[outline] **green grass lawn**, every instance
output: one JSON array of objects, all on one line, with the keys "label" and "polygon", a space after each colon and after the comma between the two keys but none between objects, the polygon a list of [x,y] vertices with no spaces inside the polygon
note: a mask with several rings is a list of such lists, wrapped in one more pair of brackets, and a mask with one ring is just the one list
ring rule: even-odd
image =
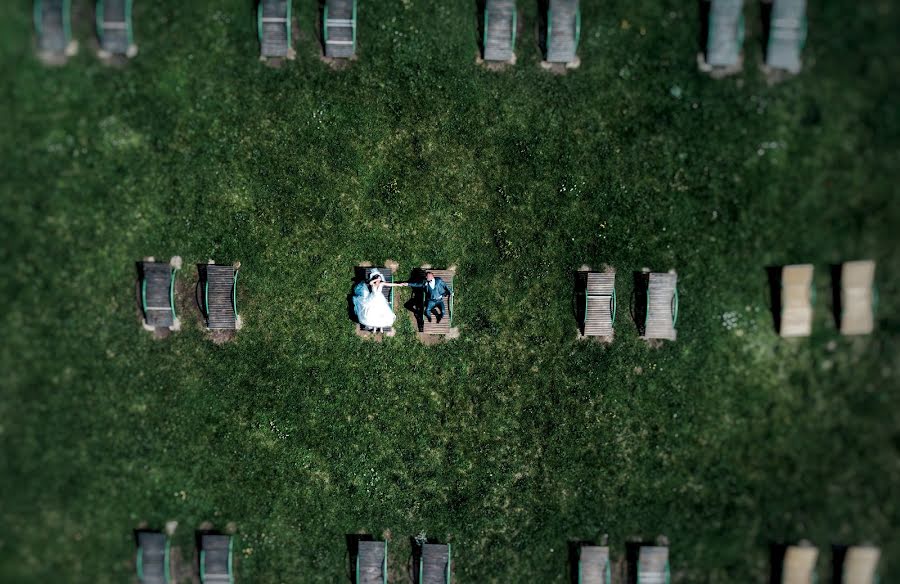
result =
[{"label": "green grass lawn", "polygon": [[[0,345],[0,581],[118,584],[132,575],[133,528],[179,521],[173,542],[189,557],[201,522],[236,526],[239,580],[255,583],[346,581],[345,535],[362,531],[390,538],[392,581],[407,581],[412,536],[421,533],[453,544],[456,582],[565,582],[568,541],[609,535],[615,561],[623,560],[625,538],[669,536],[675,582],[763,582],[768,574],[768,543],[809,538],[821,547],[820,574],[825,579],[831,542],[876,542],[884,547],[884,582],[900,580],[900,386],[900,236],[900,60],[900,8],[888,0],[812,2],[804,73],[771,87],[760,72],[758,6],[750,3],[745,71],[720,82],[696,72],[696,7],[676,0],[583,2],[582,67],[561,77],[540,70],[534,31],[536,3],[523,1],[517,66],[498,74],[476,66],[475,2],[360,0],[359,61],[338,72],[319,61],[313,0],[294,1],[300,28],[296,60],[277,70],[259,63],[251,1],[135,2],[137,57],[122,69],[101,64],[93,54],[87,1],[77,0],[81,53],[62,68],[45,68],[34,58],[29,4],[9,6],[0,25],[0,203],[0,292],[3,339]],[[459,339],[433,348],[420,344],[404,315],[396,337],[377,343],[357,338],[345,310],[354,264],[398,260],[403,276],[419,264],[457,265]],[[842,339],[830,318],[829,263],[875,258],[881,298],[876,334]],[[639,339],[628,313],[633,270],[677,268],[681,295],[678,340],[655,350]],[[768,306],[765,265],[815,262],[818,297],[812,338],[787,341],[776,336]],[[186,261],[178,276],[184,330],[158,341],[141,328],[134,294],[135,261],[178,254]],[[245,325],[232,343],[210,343],[192,305],[196,262],[242,262],[238,300]],[[584,263],[618,268],[617,340],[609,346],[576,340],[572,304],[573,271]]]}]

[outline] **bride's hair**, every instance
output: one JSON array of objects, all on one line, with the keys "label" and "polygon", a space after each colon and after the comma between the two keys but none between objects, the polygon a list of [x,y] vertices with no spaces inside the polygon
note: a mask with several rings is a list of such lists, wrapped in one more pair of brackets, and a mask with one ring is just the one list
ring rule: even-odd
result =
[{"label": "bride's hair", "polygon": [[374,270],[370,273],[368,281],[371,285],[376,279],[382,278],[382,274],[378,271]]}]

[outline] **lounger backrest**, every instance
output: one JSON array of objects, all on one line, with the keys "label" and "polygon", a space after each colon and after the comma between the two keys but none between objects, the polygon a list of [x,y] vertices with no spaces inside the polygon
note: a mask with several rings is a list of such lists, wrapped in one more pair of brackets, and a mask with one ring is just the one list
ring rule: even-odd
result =
[{"label": "lounger backrest", "polygon": [[784,266],[782,270],[781,289],[782,293],[781,304],[782,308],[780,330],[781,337],[794,337],[807,336],[811,333],[814,292],[812,287],[814,267],[810,264]]},{"label": "lounger backrest", "polygon": [[132,0],[97,0],[96,13],[96,21],[97,32],[102,49],[112,54],[125,55],[132,44]]},{"label": "lounger backrest", "polygon": [[849,335],[871,333],[874,328],[874,309],[875,297],[874,282],[875,262],[870,260],[845,262],[841,267],[841,288],[840,293],[841,317],[840,328],[842,334]]},{"label": "lounger backrest", "polygon": [[581,20],[579,0],[549,0],[547,17],[546,44],[546,61],[553,63],[569,63],[575,61],[580,36]]},{"label": "lounger backrest", "polygon": [[233,538],[227,535],[213,535],[207,534],[202,536],[201,541],[200,562],[201,580],[202,584],[231,584],[233,580],[233,556],[232,552]]},{"label": "lounger backrest", "polygon": [[[386,267],[366,267],[364,270],[364,279],[367,283],[371,273],[376,270],[381,273],[384,281],[388,283],[394,283],[393,273],[391,269]],[[388,301],[392,308],[394,305],[393,287],[382,287],[382,293]]]},{"label": "lounger backrest", "polygon": [[358,545],[356,568],[356,575],[355,584],[387,584],[387,542],[381,541],[360,541]]},{"label": "lounger backrest", "polygon": [[611,584],[611,566],[609,560],[609,548],[605,546],[589,546],[585,545],[580,547],[579,553],[578,576],[578,584]]},{"label": "lounger backrest", "polygon": [[708,17],[708,32],[706,50],[706,59],[708,64],[715,67],[726,67],[736,65],[740,58],[744,32],[743,5],[743,0],[712,0]]},{"label": "lounger backrest", "polygon": [[877,570],[880,557],[880,549],[873,546],[856,546],[848,548],[844,557],[841,584],[876,584],[877,580]]},{"label": "lounger backrest", "polygon": [[818,556],[818,549],[811,546],[789,546],[786,550],[784,557],[782,577],[782,584],[814,584],[815,567]]},{"label": "lounger backrest", "polygon": [[34,0],[34,22],[38,39],[38,47],[40,51],[56,54],[63,54],[71,39],[71,0]]},{"label": "lounger backrest", "polygon": [[639,549],[637,583],[640,584],[668,584],[670,581],[669,552],[668,547],[662,546],[643,546]]},{"label": "lounger backrest", "polygon": [[806,36],[806,0],[773,0],[770,19],[768,40],[766,54],[766,64],[770,67],[795,72],[799,71],[801,67],[800,55]]},{"label": "lounger backrest", "polygon": [[357,22],[357,7],[356,0],[326,0],[323,9],[323,34],[325,46],[325,56],[332,58],[349,58],[354,56],[356,44]]},{"label": "lounger backrest", "polygon": [[170,584],[170,569],[169,565],[170,557],[169,544],[167,536],[159,532],[142,531],[137,534],[137,545],[136,568],[139,584]]},{"label": "lounger backrest", "polygon": [[418,584],[450,584],[451,578],[450,568],[451,554],[450,544],[429,544],[425,543],[422,547],[420,559]]},{"label": "lounger backrest", "polygon": [[486,0],[483,18],[483,42],[484,60],[489,61],[509,61],[513,57],[515,45],[517,22],[516,0]]},{"label": "lounger backrest", "polygon": [[291,45],[291,0],[259,0],[257,11],[257,25],[261,55],[265,57],[282,57],[287,56]]}]

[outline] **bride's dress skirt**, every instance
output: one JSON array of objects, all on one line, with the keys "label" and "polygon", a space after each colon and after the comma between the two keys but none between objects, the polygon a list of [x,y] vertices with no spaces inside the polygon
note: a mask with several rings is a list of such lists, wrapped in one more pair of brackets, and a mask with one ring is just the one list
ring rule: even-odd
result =
[{"label": "bride's dress skirt", "polygon": [[359,322],[365,326],[375,328],[387,328],[393,326],[396,316],[387,300],[382,293],[378,293],[368,292],[366,295],[354,298],[354,304]]}]

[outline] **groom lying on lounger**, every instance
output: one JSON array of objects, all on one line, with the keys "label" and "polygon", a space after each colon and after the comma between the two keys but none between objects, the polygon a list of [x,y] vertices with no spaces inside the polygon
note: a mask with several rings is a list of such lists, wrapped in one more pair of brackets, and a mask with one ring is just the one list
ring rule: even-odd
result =
[{"label": "groom lying on lounger", "polygon": [[435,277],[432,272],[428,271],[425,274],[425,280],[418,282],[408,282],[400,285],[409,287],[423,289],[425,304],[425,308],[422,316],[430,322],[432,321],[431,315],[435,308],[439,308],[440,312],[436,317],[438,324],[446,315],[446,309],[443,298],[445,294],[452,295],[452,289],[439,277]]}]

